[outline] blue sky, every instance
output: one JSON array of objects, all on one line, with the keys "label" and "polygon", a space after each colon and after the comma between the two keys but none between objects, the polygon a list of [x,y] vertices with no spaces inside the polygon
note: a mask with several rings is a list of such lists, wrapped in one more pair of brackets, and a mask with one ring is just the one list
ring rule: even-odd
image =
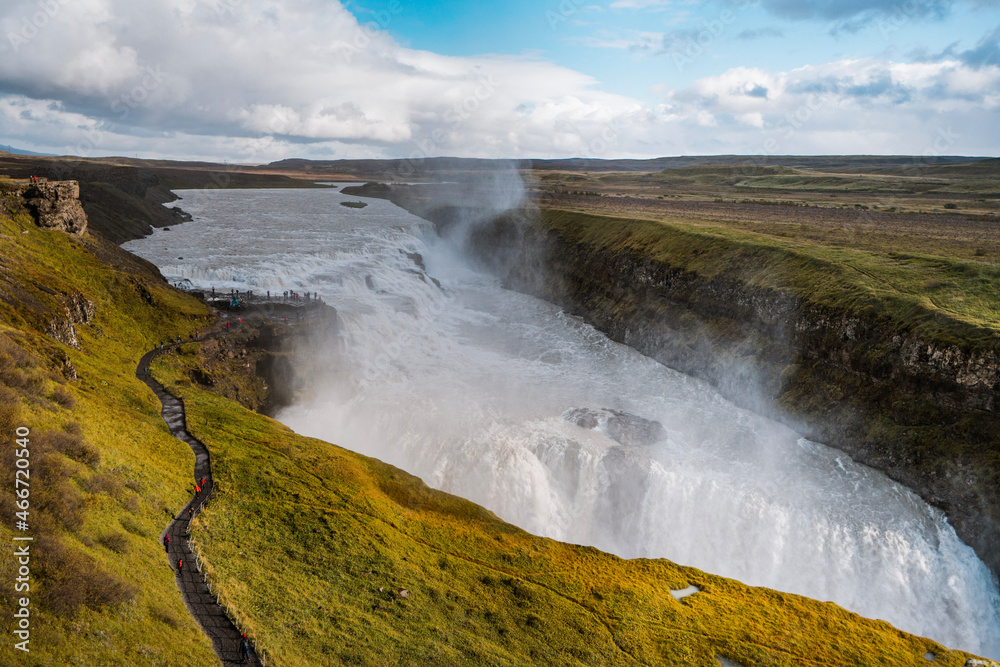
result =
[{"label": "blue sky", "polygon": [[[346,5],[362,22],[388,20],[383,27],[404,45],[451,56],[472,56],[489,53],[540,57],[595,77],[605,90],[653,102],[659,86],[681,87],[719,70],[739,66],[786,69],[845,58],[888,57],[907,60],[952,48],[969,49],[1000,24],[1000,12],[996,3],[955,3],[937,10],[900,2],[888,4],[888,11],[860,17],[860,26],[852,23],[853,16],[793,18],[770,10],[760,2],[596,2],[590,0],[479,2],[414,0],[403,3],[352,1]],[[700,53],[691,43],[698,44],[699,32],[705,45]]]},{"label": "blue sky", "polygon": [[124,154],[259,162],[291,156],[320,158],[449,155],[496,157],[649,157],[661,155],[731,153],[811,153],[1000,154],[1000,0],[720,0],[700,3],[687,0],[513,0],[495,3],[406,0],[53,0],[43,15],[37,2],[15,0],[0,7],[0,143],[41,151],[87,155]]}]

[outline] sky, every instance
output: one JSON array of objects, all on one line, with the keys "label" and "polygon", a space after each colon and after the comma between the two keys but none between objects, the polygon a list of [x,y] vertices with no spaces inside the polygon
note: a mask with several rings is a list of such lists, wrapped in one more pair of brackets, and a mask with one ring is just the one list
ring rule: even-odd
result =
[{"label": "sky", "polygon": [[316,159],[449,156],[507,158],[642,158],[679,155],[891,154],[1000,156],[1000,0],[512,0],[491,2],[394,0],[5,0],[0,8],[0,143],[39,152],[90,157],[111,155],[258,163],[293,157]]}]

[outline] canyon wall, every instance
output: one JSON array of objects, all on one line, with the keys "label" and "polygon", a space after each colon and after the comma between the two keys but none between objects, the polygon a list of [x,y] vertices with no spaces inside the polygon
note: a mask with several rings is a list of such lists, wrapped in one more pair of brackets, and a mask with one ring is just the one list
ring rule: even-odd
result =
[{"label": "canyon wall", "polygon": [[914,490],[928,502],[944,511],[962,539],[996,572],[1000,572],[1000,493],[1000,422],[997,411],[1000,382],[1000,339],[974,345],[927,340],[876,312],[855,313],[809,303],[784,290],[755,286],[743,280],[745,266],[711,277],[654,257],[637,247],[602,247],[568,233],[564,225],[551,225],[552,212],[545,212],[527,229],[522,254],[507,276],[507,286],[555,303],[580,316],[613,339],[634,348],[668,366],[711,383],[735,403],[788,423],[807,437],[838,448]]}]

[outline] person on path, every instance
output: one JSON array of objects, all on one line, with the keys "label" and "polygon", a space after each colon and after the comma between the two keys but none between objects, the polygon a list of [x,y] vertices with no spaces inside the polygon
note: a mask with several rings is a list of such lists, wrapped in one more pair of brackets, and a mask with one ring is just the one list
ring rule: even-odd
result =
[{"label": "person on path", "polygon": [[177,570],[177,574],[180,575],[182,571],[183,565],[183,558],[179,558],[178,561]]},{"label": "person on path", "polygon": [[196,495],[201,493],[202,489],[198,484],[195,484],[195,489]]},{"label": "person on path", "polygon": [[163,540],[164,545],[167,552],[169,552],[170,544],[170,538],[169,534],[165,534]]},{"label": "person on path", "polygon": [[239,649],[239,653],[242,663],[248,663],[250,659],[250,650],[249,643],[246,636],[246,633],[243,634],[240,641]]},{"label": "person on path", "polygon": [[203,488],[206,483],[206,478],[201,478],[200,483]]},{"label": "person on path", "polygon": [[189,522],[192,518],[193,516],[193,508],[189,508],[188,511],[188,518]]}]

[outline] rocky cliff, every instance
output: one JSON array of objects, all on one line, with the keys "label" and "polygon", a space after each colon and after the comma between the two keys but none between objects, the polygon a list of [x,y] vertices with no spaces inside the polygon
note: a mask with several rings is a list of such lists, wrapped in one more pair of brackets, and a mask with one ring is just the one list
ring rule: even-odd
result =
[{"label": "rocky cliff", "polygon": [[808,302],[788,291],[762,287],[745,280],[748,266],[735,266],[729,271],[709,278],[688,266],[666,262],[640,247],[601,247],[554,226],[544,214],[527,231],[522,255],[508,276],[508,286],[557,303],[585,319],[613,339],[630,346],[671,367],[709,382],[736,403],[788,423],[808,437],[832,445],[908,486],[945,512],[961,537],[994,572],[1000,572],[1000,430],[1000,341],[995,333],[978,331],[953,342],[928,339],[878,311],[852,312]]},{"label": "rocky cliff", "polygon": [[[303,321],[301,308],[275,303],[240,311],[245,320],[242,327],[226,336],[212,339],[201,344],[198,349],[199,362],[198,371],[191,374],[191,381],[216,393],[236,401],[248,409],[272,416],[292,404],[298,395],[309,390],[308,381],[317,379],[311,374],[306,375],[296,369],[305,368],[318,372],[316,359],[322,359],[321,349],[327,349],[337,335],[338,322],[336,309],[325,304],[307,311]],[[281,320],[291,317],[291,322]]]},{"label": "rocky cliff", "polygon": [[74,292],[67,295],[57,295],[64,305],[64,312],[50,319],[46,327],[46,332],[56,340],[77,349],[79,345],[75,324],[89,324],[95,314],[95,305],[80,292]]},{"label": "rocky cliff", "polygon": [[79,198],[80,192],[78,181],[43,181],[28,186],[23,195],[26,205],[39,226],[81,235],[87,229],[88,219]]}]

